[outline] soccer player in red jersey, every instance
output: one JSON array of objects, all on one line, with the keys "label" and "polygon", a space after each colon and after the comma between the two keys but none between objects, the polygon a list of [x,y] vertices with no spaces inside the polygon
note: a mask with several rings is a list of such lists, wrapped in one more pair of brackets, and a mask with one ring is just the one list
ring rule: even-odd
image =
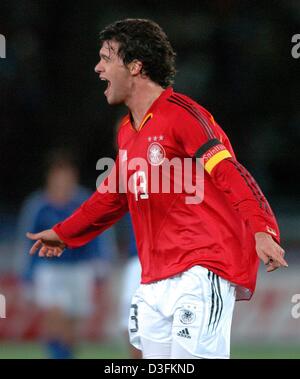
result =
[{"label": "soccer player in red jersey", "polygon": [[[108,83],[104,93],[110,105],[125,104],[130,112],[122,120],[118,135],[119,152],[114,168],[107,178],[102,182],[93,196],[68,218],[51,229],[35,234],[28,233],[28,237],[36,241],[31,249],[31,255],[38,251],[40,256],[60,256],[65,248],[82,246],[115,223],[129,210],[132,218],[142,270],[141,284],[132,300],[129,328],[131,343],[143,352],[143,358],[230,358],[230,331],[235,300],[250,299],[255,289],[259,258],[265,263],[269,272],[287,265],[280,243],[279,231],[275,217],[265,197],[251,175],[237,160],[228,138],[209,112],[190,98],[174,91],[172,85],[175,74],[174,60],[175,54],[163,30],[155,22],[139,19],[126,19],[107,26],[100,34],[100,60],[94,69],[101,79]],[[184,181],[186,177],[190,177],[195,192],[181,187],[181,191],[173,189]],[[191,165],[181,177],[181,172],[187,161]],[[163,188],[167,178],[170,184],[169,189]],[[172,170],[167,170],[171,162],[176,162]],[[157,183],[158,173],[163,183]],[[197,182],[203,191],[197,192]]]}]

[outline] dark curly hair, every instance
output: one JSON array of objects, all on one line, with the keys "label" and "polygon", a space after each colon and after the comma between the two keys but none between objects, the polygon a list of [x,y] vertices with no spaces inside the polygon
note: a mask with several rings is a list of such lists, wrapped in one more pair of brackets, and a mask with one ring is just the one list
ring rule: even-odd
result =
[{"label": "dark curly hair", "polygon": [[176,73],[175,64],[175,54],[166,34],[158,24],[148,19],[125,19],[113,23],[107,26],[104,30],[100,32],[100,41],[101,45],[106,41],[115,41],[119,43],[118,55],[126,65],[136,59],[142,62],[143,66],[142,73],[150,78],[154,82],[166,88],[172,84]]}]

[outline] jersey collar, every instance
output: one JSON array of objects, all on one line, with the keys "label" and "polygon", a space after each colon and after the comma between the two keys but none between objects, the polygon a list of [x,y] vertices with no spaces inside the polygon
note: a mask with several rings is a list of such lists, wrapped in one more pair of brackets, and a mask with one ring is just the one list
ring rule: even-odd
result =
[{"label": "jersey collar", "polygon": [[128,117],[130,125],[130,126],[135,132],[139,132],[149,120],[153,118],[154,111],[159,105],[165,99],[173,94],[173,87],[169,87],[163,91],[160,95],[152,104],[146,113],[145,116],[142,121],[137,130],[133,126],[132,120],[132,116],[130,112],[128,113]]}]

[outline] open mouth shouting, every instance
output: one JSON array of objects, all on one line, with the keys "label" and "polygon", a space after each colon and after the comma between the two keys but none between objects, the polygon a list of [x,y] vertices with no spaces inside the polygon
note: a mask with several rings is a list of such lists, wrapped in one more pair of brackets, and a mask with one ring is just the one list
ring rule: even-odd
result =
[{"label": "open mouth shouting", "polygon": [[105,92],[104,90],[104,95],[107,96],[109,89],[111,85],[111,82],[107,79],[103,77],[100,77],[100,80],[107,83],[107,86]]}]

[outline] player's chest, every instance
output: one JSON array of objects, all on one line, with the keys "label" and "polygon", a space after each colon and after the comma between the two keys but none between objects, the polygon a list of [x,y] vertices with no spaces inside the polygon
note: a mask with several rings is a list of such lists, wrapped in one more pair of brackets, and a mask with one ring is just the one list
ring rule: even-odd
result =
[{"label": "player's chest", "polygon": [[171,126],[167,124],[162,125],[158,122],[150,121],[141,130],[137,132],[131,129],[122,139],[120,145],[120,156],[126,156],[128,162],[133,161],[134,165],[140,160],[141,164],[158,166],[162,164],[166,158],[170,160],[176,156],[180,156],[180,148],[174,137]]}]

